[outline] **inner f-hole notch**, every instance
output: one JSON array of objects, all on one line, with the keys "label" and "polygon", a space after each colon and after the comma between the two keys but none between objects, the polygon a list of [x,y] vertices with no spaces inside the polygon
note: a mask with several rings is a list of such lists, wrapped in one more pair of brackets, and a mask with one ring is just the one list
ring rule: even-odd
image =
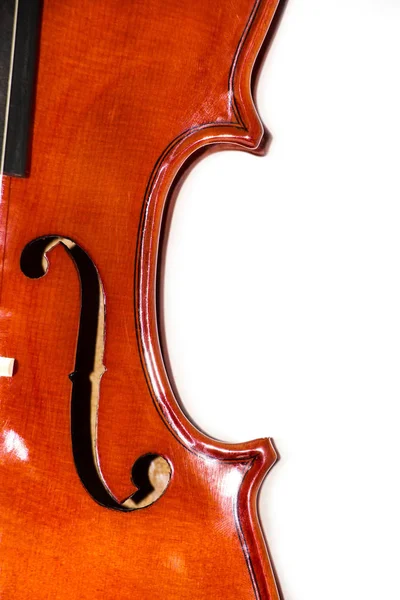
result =
[{"label": "inner f-hole notch", "polygon": [[99,462],[97,448],[97,424],[101,378],[106,369],[103,363],[105,339],[105,297],[102,281],[95,265],[87,253],[70,238],[52,235],[48,235],[34,240],[25,247],[21,255],[20,264],[22,272],[31,279],[38,279],[46,275],[49,264],[47,256],[51,249],[60,244],[72,259],[79,275],[81,294],[81,310],[74,370],[69,376],[72,383],[71,402],[71,433],[73,457],[78,474],[85,488],[95,501],[104,506],[111,509],[128,512],[151,505],[163,495],[169,484],[172,473],[171,466],[166,458],[154,452],[147,453],[136,460],[132,468],[132,482],[137,489],[122,503],[113,495],[102,474]]}]

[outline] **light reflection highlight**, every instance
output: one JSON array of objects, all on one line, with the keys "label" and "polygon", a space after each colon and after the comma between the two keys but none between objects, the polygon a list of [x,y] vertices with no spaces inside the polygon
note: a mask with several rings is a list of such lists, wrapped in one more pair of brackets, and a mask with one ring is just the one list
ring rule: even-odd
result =
[{"label": "light reflection highlight", "polygon": [[3,445],[2,449],[4,453],[10,454],[15,457],[22,461],[27,461],[29,457],[29,451],[23,439],[15,431],[11,430],[3,430]]},{"label": "light reflection highlight", "polygon": [[231,498],[237,495],[243,480],[243,474],[241,470],[237,469],[233,469],[226,474],[223,478],[221,485],[222,492],[226,497]]}]

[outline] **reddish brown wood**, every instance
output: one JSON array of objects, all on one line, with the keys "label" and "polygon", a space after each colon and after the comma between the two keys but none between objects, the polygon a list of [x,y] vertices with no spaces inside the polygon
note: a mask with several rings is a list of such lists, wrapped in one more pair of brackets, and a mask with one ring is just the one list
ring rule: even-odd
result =
[{"label": "reddish brown wood", "polygon": [[[160,231],[167,195],[182,166],[195,151],[211,144],[233,145],[257,153],[264,132],[251,98],[250,81],[253,65],[273,17],[278,0],[186,0],[120,0],[44,0],[31,172],[29,179],[4,181],[1,210],[2,273],[0,355],[17,358],[18,370],[11,379],[0,378],[2,443],[0,457],[1,551],[0,596],[6,599],[199,599],[253,599],[278,600],[279,595],[257,515],[257,495],[263,477],[277,458],[269,438],[231,446],[210,438],[196,429],[174,398],[160,349],[155,300]],[[101,470],[113,494],[121,501],[135,492],[130,477],[131,466],[139,456],[153,451],[167,458],[172,466],[172,479],[164,495],[151,506],[127,514],[99,506],[84,489],[75,468],[71,453],[69,372],[73,371],[80,312],[80,285],[72,261],[60,244],[51,251],[49,273],[40,280],[29,280],[20,270],[21,251],[33,238],[52,234],[72,239],[93,259],[103,283],[106,300],[105,372],[101,380],[97,443]]]}]

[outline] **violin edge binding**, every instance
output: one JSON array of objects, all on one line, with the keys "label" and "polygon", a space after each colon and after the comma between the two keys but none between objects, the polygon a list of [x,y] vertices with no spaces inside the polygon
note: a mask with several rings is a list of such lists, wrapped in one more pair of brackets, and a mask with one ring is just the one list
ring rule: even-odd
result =
[{"label": "violin edge binding", "polygon": [[261,485],[266,475],[279,458],[271,437],[238,444],[229,444],[213,439],[198,429],[186,414],[174,393],[166,370],[159,338],[156,303],[160,235],[166,206],[170,190],[186,163],[196,151],[218,145],[223,149],[239,149],[257,154],[264,135],[264,128],[253,99],[251,81],[254,65],[274,18],[280,0],[256,0],[233,61],[229,82],[229,91],[236,120],[225,124],[215,122],[193,128],[176,139],[166,149],[155,166],[145,194],[139,231],[135,270],[135,311],[137,332],[142,363],[153,402],[164,422],[176,439],[189,451],[205,457],[231,463],[240,463],[247,466],[235,505],[235,516],[236,526],[248,567],[255,595],[258,600],[279,600],[280,596],[272,564],[258,515],[258,497]]}]

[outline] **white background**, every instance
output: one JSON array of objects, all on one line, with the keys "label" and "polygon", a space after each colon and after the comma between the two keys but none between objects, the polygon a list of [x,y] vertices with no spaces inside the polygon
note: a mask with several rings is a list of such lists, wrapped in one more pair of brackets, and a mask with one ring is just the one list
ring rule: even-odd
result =
[{"label": "white background", "polygon": [[258,110],[274,138],[267,157],[259,158],[236,151],[213,154],[196,166],[183,186],[174,211],[167,254],[164,308],[168,349],[177,388],[190,415],[208,434],[229,441],[243,441],[262,436],[272,436],[282,457],[267,478],[259,501],[262,519],[286,600],[363,600],[400,599],[399,557],[400,535],[399,443],[400,410],[400,0],[289,0],[274,42],[265,62],[257,93]]}]

